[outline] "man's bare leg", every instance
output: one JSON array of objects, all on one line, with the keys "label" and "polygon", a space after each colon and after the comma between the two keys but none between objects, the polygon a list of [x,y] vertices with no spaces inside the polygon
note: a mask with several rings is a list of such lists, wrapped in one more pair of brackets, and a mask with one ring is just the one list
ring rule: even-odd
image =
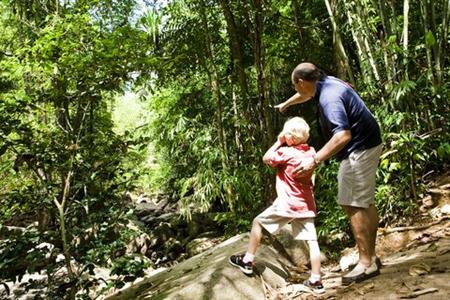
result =
[{"label": "man's bare leg", "polygon": [[372,256],[376,256],[376,250],[375,252],[376,246],[376,242],[377,234],[379,223],[378,213],[376,207],[372,203],[367,210],[367,212],[369,216],[368,221],[370,222],[372,230],[371,231],[371,242],[370,247]]},{"label": "man's bare leg", "polygon": [[371,265],[371,260],[375,253],[376,231],[378,227],[378,218],[376,209],[374,205],[372,205],[368,208],[363,208],[347,206],[342,206],[350,220],[352,231],[358,247],[359,253],[359,262],[367,267]]}]

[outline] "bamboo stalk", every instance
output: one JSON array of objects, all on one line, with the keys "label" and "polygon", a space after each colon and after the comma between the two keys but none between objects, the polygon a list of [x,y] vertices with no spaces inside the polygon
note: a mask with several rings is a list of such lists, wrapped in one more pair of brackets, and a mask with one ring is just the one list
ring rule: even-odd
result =
[{"label": "bamboo stalk", "polygon": [[403,49],[404,53],[403,54],[404,74],[404,78],[407,79],[409,78],[408,71],[408,59],[409,55],[408,48],[409,37],[408,33],[409,27],[409,0],[404,0],[403,13],[403,31],[402,35],[403,39]]},{"label": "bamboo stalk", "polygon": [[348,74],[349,80],[353,85],[357,85],[354,78],[353,73],[349,64],[349,60],[342,42],[341,36],[336,22],[335,20],[333,11],[329,0],[325,0],[326,7],[332,24],[333,30],[333,32],[335,36],[335,42],[339,55],[343,61],[343,63],[345,66]]}]

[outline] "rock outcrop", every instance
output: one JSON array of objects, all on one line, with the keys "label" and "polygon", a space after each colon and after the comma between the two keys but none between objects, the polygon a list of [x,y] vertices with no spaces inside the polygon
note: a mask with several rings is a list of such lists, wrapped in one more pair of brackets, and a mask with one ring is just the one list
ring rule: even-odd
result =
[{"label": "rock outcrop", "polygon": [[264,299],[264,285],[279,288],[285,287],[289,272],[287,268],[293,265],[288,259],[267,242],[263,242],[258,250],[258,255],[254,276],[246,276],[238,269],[229,264],[228,257],[233,254],[245,252],[249,238],[249,234],[243,234],[234,237],[210,249],[159,273],[107,298],[111,300],[124,299],[217,299]]}]

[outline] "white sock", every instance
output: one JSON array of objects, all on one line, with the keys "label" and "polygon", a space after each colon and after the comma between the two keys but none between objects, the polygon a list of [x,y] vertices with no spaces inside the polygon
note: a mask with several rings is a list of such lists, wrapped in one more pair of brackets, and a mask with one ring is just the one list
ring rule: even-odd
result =
[{"label": "white sock", "polygon": [[311,273],[309,281],[312,283],[314,283],[320,280],[321,279],[321,275],[319,274],[317,274]]},{"label": "white sock", "polygon": [[243,256],[243,261],[244,263],[253,262],[254,260],[255,255],[248,252],[247,251],[244,257]]}]

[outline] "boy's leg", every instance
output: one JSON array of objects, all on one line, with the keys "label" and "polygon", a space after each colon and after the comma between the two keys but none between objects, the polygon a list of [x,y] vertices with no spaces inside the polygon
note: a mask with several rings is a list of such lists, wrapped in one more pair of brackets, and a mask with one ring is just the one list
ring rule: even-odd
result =
[{"label": "boy's leg", "polygon": [[260,243],[262,236],[262,227],[260,223],[259,223],[257,219],[254,219],[252,223],[252,228],[250,234],[250,238],[248,246],[246,255],[244,256],[243,260],[245,263],[253,261],[258,247]]},{"label": "boy's leg", "polygon": [[311,277],[312,281],[315,281],[320,280],[321,268],[321,260],[320,249],[317,240],[310,240],[312,241],[308,241],[310,257],[311,265]]},{"label": "boy's leg", "polygon": [[311,219],[297,219],[292,222],[293,232],[294,238],[297,240],[303,240],[307,241],[309,247],[309,251],[311,264],[311,274],[309,279],[303,282],[304,285],[310,288],[317,293],[324,293],[325,291],[324,287],[321,280],[321,271],[320,250],[317,239],[317,235],[314,223],[314,219],[310,218]]},{"label": "boy's leg", "polygon": [[256,252],[261,240],[262,236],[262,228],[264,227],[268,232],[272,234],[279,230],[279,229],[291,219],[278,215],[276,209],[273,205],[269,207],[255,218],[252,223],[252,228],[250,232],[250,238],[246,254],[235,255],[229,256],[229,261],[234,267],[239,267],[241,271],[248,275],[253,273],[253,263]]},{"label": "boy's leg", "polygon": [[239,268],[244,274],[251,275],[253,272],[253,263],[257,248],[258,248],[260,241],[262,237],[262,227],[255,217],[252,224],[252,228],[250,234],[250,239],[247,251],[245,255],[233,255],[229,257],[229,262],[234,266]]}]

